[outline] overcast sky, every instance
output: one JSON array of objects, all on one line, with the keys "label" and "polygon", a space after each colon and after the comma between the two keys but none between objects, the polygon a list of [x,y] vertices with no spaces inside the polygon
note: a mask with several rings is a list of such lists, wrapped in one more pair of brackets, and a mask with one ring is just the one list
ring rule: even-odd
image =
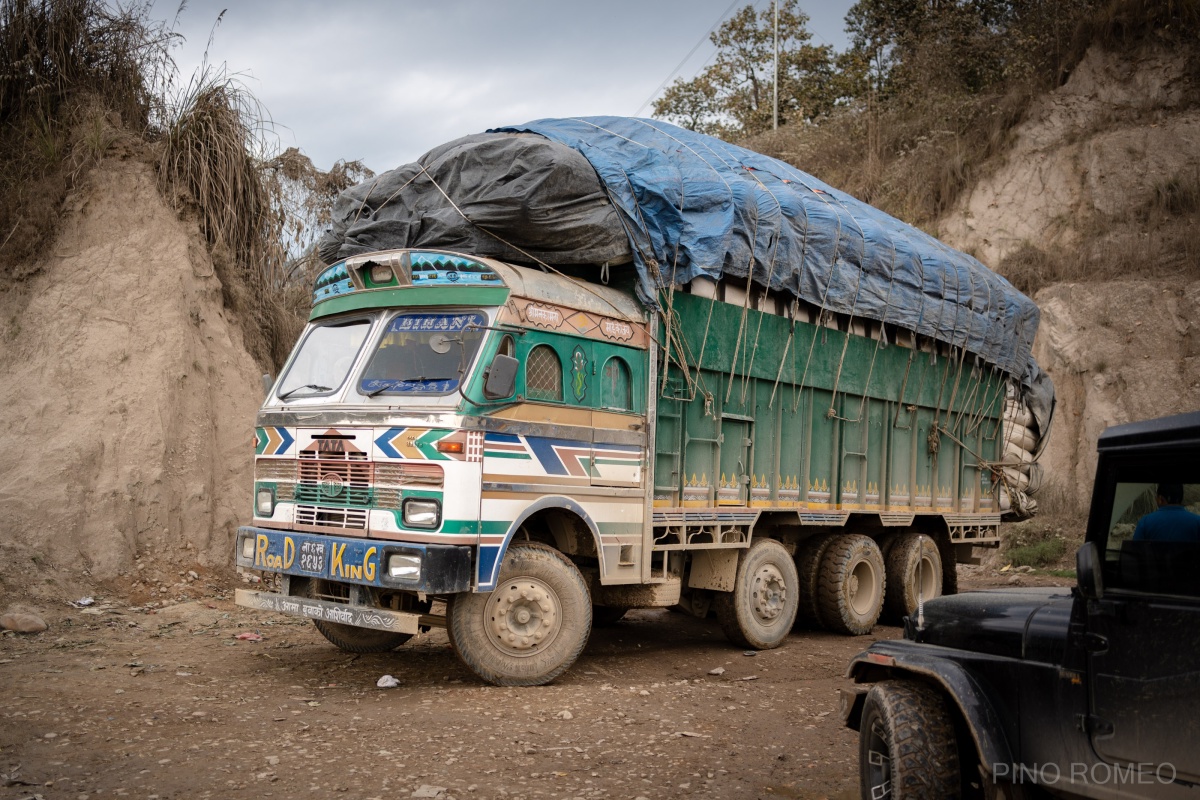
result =
[{"label": "overcast sky", "polygon": [[[688,79],[701,70],[716,50],[704,36],[730,6],[730,0],[395,0],[343,0],[339,3],[293,0],[191,1],[175,27],[187,40],[174,55],[184,82],[199,66],[211,32],[214,38],[207,59],[238,74],[273,117],[283,147],[297,146],[323,170],[339,159],[360,160],[377,173],[409,163],[434,146],[466,134],[547,117],[651,114],[650,96],[697,43],[705,40],[678,73]],[[816,42],[845,48],[844,18],[853,0],[801,0]],[[156,0],[154,16],[170,21],[176,14],[179,0]],[[222,9],[228,9],[215,33],[212,29]],[[756,0],[758,9],[770,8],[771,0]]]}]

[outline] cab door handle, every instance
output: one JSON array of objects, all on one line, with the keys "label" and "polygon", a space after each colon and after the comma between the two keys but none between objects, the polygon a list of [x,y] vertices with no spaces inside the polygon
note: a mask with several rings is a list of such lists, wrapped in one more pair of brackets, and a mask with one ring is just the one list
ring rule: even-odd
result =
[{"label": "cab door handle", "polygon": [[1084,647],[1089,653],[1096,654],[1101,654],[1107,652],[1109,647],[1109,642],[1106,636],[1093,632],[1088,632],[1084,634],[1083,641]]}]

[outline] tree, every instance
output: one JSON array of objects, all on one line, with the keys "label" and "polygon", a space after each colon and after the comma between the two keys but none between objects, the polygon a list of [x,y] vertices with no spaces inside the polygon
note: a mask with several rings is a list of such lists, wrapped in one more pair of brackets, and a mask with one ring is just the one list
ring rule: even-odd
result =
[{"label": "tree", "polygon": [[[654,104],[654,115],[698,131],[726,137],[758,133],[771,128],[773,115],[774,65],[774,7],[756,13],[753,4],[741,8],[710,37],[717,50],[715,61],[693,79],[675,81]],[[834,107],[839,95],[832,47],[811,45],[811,33],[807,30],[808,16],[798,9],[798,0],[783,0],[779,6],[779,124],[811,121],[825,115]]]}]

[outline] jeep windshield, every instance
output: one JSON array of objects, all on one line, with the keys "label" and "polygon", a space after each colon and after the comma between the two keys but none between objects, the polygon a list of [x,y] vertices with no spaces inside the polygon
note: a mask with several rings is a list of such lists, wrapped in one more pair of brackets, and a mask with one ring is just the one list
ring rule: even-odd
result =
[{"label": "jeep windshield", "polygon": [[367,318],[358,318],[350,320],[328,323],[313,327],[299,345],[287,371],[279,383],[277,395],[281,401],[292,397],[304,397],[330,394],[342,386],[371,328],[371,320]]},{"label": "jeep windshield", "polygon": [[482,341],[487,319],[483,312],[437,312],[433,313],[402,313],[388,323],[377,347],[359,381],[359,390],[363,395],[396,394],[444,395],[458,388]]}]

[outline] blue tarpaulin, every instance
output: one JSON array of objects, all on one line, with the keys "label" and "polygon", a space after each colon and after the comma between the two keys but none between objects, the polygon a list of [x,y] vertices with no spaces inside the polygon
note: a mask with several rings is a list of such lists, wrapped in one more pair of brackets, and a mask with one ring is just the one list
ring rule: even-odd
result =
[{"label": "blue tarpaulin", "polygon": [[657,289],[697,278],[752,278],[754,283],[787,292],[834,312],[891,323],[974,353],[1029,385],[1040,373],[1030,354],[1040,315],[1036,304],[979,261],[781,161],[657,120],[616,117],[586,117],[542,120],[498,128],[488,133],[535,133],[576,150],[588,160],[600,178],[630,240],[640,281],[639,293],[644,303],[656,305]]}]

